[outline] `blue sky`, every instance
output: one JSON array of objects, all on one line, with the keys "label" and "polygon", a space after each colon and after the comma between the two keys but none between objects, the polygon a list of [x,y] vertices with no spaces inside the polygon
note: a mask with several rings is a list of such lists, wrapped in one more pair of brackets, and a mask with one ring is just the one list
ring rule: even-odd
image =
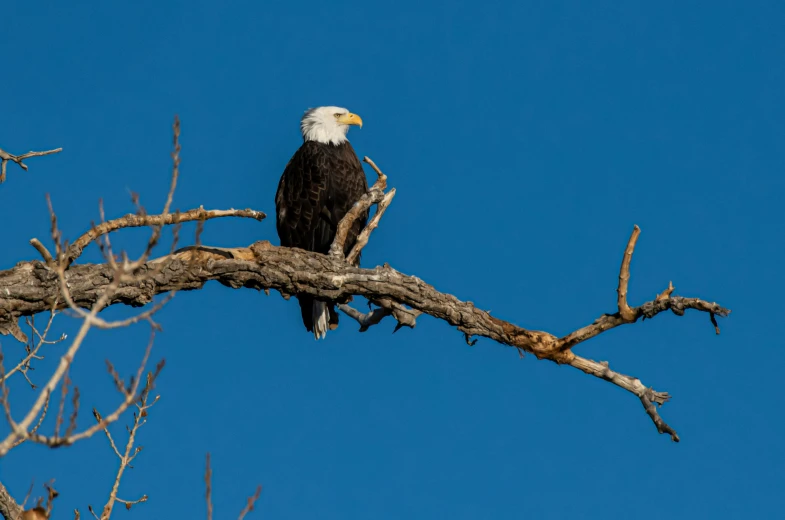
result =
[{"label": "blue sky", "polygon": [[[643,229],[632,267],[630,301],[639,305],[673,282],[679,294],[717,301],[734,310],[716,337],[706,315],[664,316],[605,334],[575,349],[674,397],[661,414],[682,435],[680,445],[658,434],[634,397],[606,383],[484,340],[469,348],[458,331],[428,317],[392,336],[392,321],[361,334],[349,319],[319,344],[302,329],[296,304],[279,296],[209,285],[203,291],[179,294],[164,311],[153,357],[168,360],[156,390],[163,396],[138,436],[144,450],[124,479],[119,496],[132,500],[146,492],[151,500],[115,518],[199,518],[204,516],[204,454],[212,452],[216,518],[234,518],[258,483],[265,487],[253,518],[392,519],[602,518],[632,514],[638,518],[774,518],[785,486],[781,376],[785,355],[781,331],[785,224],[778,206],[785,188],[785,4],[776,1],[740,2],[306,2],[252,2],[18,3],[5,9],[2,50],[0,147],[15,153],[63,146],[62,154],[30,161],[27,174],[12,165],[0,193],[3,268],[37,256],[27,240],[49,236],[45,194],[50,193],[66,237],[76,238],[97,218],[99,197],[112,217],[132,211],[128,191],[137,191],[150,211],[161,207],[169,180],[171,123],[175,112],[182,118],[182,177],[174,203],[179,209],[249,207],[272,213],[278,177],[301,141],[297,123],[304,109],[325,104],[345,106],[364,117],[364,127],[349,134],[356,151],[377,161],[399,192],[362,257],[365,265],[389,264],[525,327],[564,334],[614,309],[618,264],[633,223]],[[57,451],[31,445],[14,451],[0,463],[0,480],[20,498],[31,484],[56,478],[58,517],[105,503],[118,462],[103,437]],[[83,396],[81,425],[89,425],[91,406],[107,412],[119,399],[103,366],[106,358],[130,375],[144,351],[148,329],[92,332],[71,373]],[[278,243],[272,218],[264,222],[231,220],[209,222],[201,239],[212,246],[242,246],[263,238]],[[142,249],[147,231],[128,230],[112,239],[134,254]],[[19,379],[11,387],[17,417],[35,396]],[[42,383],[63,346],[53,346],[33,377]],[[73,334],[78,322],[63,315],[54,330]],[[1,338],[4,353],[12,359],[22,353],[12,339]],[[131,309],[112,308],[108,317],[127,316]],[[100,259],[92,248],[82,260]],[[122,423],[111,430],[124,440]]]}]

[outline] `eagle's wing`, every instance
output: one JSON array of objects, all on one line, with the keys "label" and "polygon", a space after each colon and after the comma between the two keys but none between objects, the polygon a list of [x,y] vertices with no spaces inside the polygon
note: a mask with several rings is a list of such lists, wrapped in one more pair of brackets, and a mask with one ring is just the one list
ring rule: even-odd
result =
[{"label": "eagle's wing", "polygon": [[280,180],[275,200],[276,204],[276,225],[279,237],[283,246],[300,248],[323,253],[328,253],[331,231],[331,227],[326,210],[328,202],[328,177],[323,165],[319,165],[318,156],[306,142],[294,155],[287,165]]}]

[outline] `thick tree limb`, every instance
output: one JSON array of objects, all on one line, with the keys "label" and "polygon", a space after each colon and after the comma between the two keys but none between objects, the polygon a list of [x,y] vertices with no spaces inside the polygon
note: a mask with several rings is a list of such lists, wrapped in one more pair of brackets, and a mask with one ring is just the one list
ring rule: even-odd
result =
[{"label": "thick tree limb", "polygon": [[17,156],[0,149],[0,185],[4,182],[6,178],[7,163],[10,161],[14,162],[20,166],[23,170],[27,171],[28,169],[27,165],[23,163],[24,160],[31,157],[36,157],[59,153],[63,148],[58,148],[53,150],[41,151],[42,152],[31,151],[21,155]]},{"label": "thick tree limb", "polygon": [[[297,249],[276,247],[263,240],[245,248],[188,248],[176,254],[147,262],[138,268],[144,282],[123,282],[106,305],[120,304],[140,306],[150,303],[156,295],[176,290],[183,291],[199,289],[207,282],[213,280],[232,288],[274,289],[285,295],[304,294],[345,302],[350,296],[362,296],[372,301],[391,301],[445,321],[467,335],[485,337],[560,364],[567,364],[613,383],[638,396],[664,402],[666,393],[649,394],[637,379],[610,371],[606,366],[579,357],[571,352],[572,347],[609,329],[627,323],[620,315],[604,315],[592,324],[561,338],[547,332],[527,330],[497,318],[467,302],[437,290],[418,278],[403,274],[388,266],[366,269],[353,267],[341,259]],[[6,330],[21,317],[49,311],[59,295],[58,277],[38,261],[21,263],[9,270],[0,272],[0,327]],[[112,279],[112,268],[106,264],[73,265],[65,274],[74,303],[85,308],[92,307]],[[727,317],[730,311],[716,304],[697,299],[670,295],[633,308],[635,316],[651,318],[667,309],[681,316],[687,308]],[[670,433],[669,428],[658,425],[658,430]]]}]

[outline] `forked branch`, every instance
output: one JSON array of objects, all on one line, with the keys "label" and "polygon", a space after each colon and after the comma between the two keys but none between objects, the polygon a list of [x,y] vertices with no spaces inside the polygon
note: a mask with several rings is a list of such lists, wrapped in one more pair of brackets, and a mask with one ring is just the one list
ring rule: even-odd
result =
[{"label": "forked branch", "polygon": [[[334,258],[343,258],[343,253],[349,231],[353,223],[369,210],[372,205],[382,203],[385,198],[385,191],[387,187],[387,178],[369,157],[364,157],[363,161],[371,165],[378,177],[373,186],[351,208],[338,224],[335,236],[329,252],[330,256]],[[355,245],[345,260],[354,265],[362,249],[366,244],[371,233],[377,226],[385,210],[395,193],[393,188],[389,194],[389,199],[383,208],[378,208],[373,220],[362,230]]]},{"label": "forked branch", "polygon": [[38,157],[58,153],[63,150],[60,148],[51,150],[36,152],[38,151],[31,151],[17,156],[0,149],[0,185],[4,182],[6,178],[7,165],[8,161],[14,162],[27,172],[28,168],[27,165],[23,163],[24,160],[33,157]]},{"label": "forked branch", "polygon": [[66,265],[69,265],[80,256],[87,245],[101,236],[120,229],[136,227],[146,227],[170,225],[193,221],[205,221],[210,219],[232,217],[251,218],[261,222],[267,216],[263,212],[250,209],[205,210],[201,207],[183,212],[177,212],[164,215],[147,215],[129,214],[119,218],[104,222],[92,228],[81,236],[66,250]]},{"label": "forked branch", "polygon": [[[273,289],[287,295],[302,293],[327,299],[345,300],[352,296],[362,296],[370,301],[387,302],[444,320],[469,336],[485,337],[544,359],[571,366],[613,383],[641,398],[650,396],[636,378],[609,371],[607,367],[572,354],[573,347],[610,329],[628,323],[619,313],[603,315],[593,323],[560,338],[544,331],[527,330],[497,318],[467,302],[437,290],[417,277],[404,275],[388,266],[365,269],[353,267],[343,260],[301,250],[273,246],[268,242],[258,242],[247,248],[223,248],[215,253],[191,249],[150,262],[140,267],[140,273],[155,272],[143,283],[128,282],[121,284],[118,293],[107,304],[145,305],[156,295],[174,290],[198,289],[211,279],[233,288]],[[58,284],[40,271],[44,264],[31,262],[0,273],[0,286],[8,288],[15,305],[0,316],[0,321],[51,310],[43,302],[53,301],[58,292]],[[65,274],[74,302],[88,308],[111,278],[109,265],[73,265]],[[675,295],[668,288],[654,300],[632,308],[636,318],[652,318],[666,309],[680,316],[689,309],[725,317],[731,311],[715,303]],[[358,314],[364,327],[380,322],[387,312],[372,313],[372,318]],[[19,298],[22,291],[27,295],[36,294],[34,298]],[[660,431],[670,432],[653,418]],[[668,394],[654,392],[654,397]]]},{"label": "forked branch", "polygon": [[[374,205],[378,206],[376,212],[359,234],[355,244],[346,257],[346,261],[351,265],[356,265],[362,250],[367,244],[371,233],[377,228],[381,219],[396,193],[395,188],[391,188],[387,193],[383,193],[387,186],[387,177],[373,161],[367,156],[362,160],[370,165],[377,175],[377,180],[369,190],[340,221],[329,253],[331,257],[338,259],[343,258],[344,246],[353,223]],[[360,332],[364,332],[372,325],[379,323],[384,317],[392,315],[398,322],[394,332],[405,326],[413,329],[416,325],[416,317],[421,313],[407,308],[399,303],[388,299],[370,301],[370,303],[380,307],[365,314],[346,304],[338,304],[339,309],[360,323]]]}]

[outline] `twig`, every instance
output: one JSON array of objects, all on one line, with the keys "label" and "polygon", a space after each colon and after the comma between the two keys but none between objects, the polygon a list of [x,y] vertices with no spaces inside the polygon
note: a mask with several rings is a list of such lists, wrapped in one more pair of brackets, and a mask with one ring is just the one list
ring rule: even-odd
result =
[{"label": "twig", "polygon": [[656,301],[660,301],[668,299],[671,296],[675,289],[671,281],[670,280],[669,284],[668,288],[667,288],[659,294],[657,296],[655,299]]},{"label": "twig", "polygon": [[610,382],[638,396],[646,412],[652,420],[660,433],[669,433],[673,442],[679,442],[679,438],[675,431],[661,419],[654,404],[661,406],[672,397],[666,392],[657,392],[650,388],[645,387],[638,378],[621,374],[610,369],[608,362],[598,362],[578,356],[575,356],[570,365],[586,373]]},{"label": "twig", "polygon": [[[649,319],[664,311],[669,310],[681,317],[687,309],[691,309],[727,318],[731,311],[715,303],[711,303],[695,298],[687,298],[679,296],[671,296],[666,299],[656,299],[631,309],[637,316]],[[604,314],[591,324],[581,328],[563,337],[558,340],[558,349],[562,351],[570,350],[578,344],[583,342],[611,329],[631,322],[626,321],[617,314]]]},{"label": "twig", "polygon": [[[117,497],[120,482],[125,470],[141,451],[141,446],[136,448],[132,453],[138,429],[145,424],[148,416],[148,411],[158,400],[160,396],[156,396],[152,402],[148,404],[149,394],[153,387],[154,377],[150,372],[147,377],[147,381],[136,404],[137,410],[134,414],[133,426],[129,430],[129,437],[122,456],[119,452],[107,428],[103,428],[113,450],[120,460],[120,465],[109,497],[102,511],[100,520],[109,520],[115,502],[123,503],[128,510],[133,505],[147,501],[148,497],[146,494],[134,501],[123,500]],[[94,408],[94,415],[99,425],[104,423],[100,415]]]},{"label": "twig", "polygon": [[[34,338],[39,337],[36,344],[33,338],[28,349],[27,355],[12,369],[4,374],[0,374],[0,384],[3,384],[11,376],[16,372],[22,372],[27,379],[27,371],[30,369],[30,364],[33,358],[42,359],[43,357],[37,355],[41,347],[45,344],[54,344],[64,340],[66,336],[62,335],[58,340],[52,341],[48,341],[45,339],[49,331],[55,317],[58,313],[52,308],[50,312],[50,317],[44,331],[41,335],[34,326],[32,320],[30,323]],[[35,390],[35,385],[28,379],[28,381]],[[53,307],[57,304],[56,299]]]},{"label": "twig", "polygon": [[339,304],[337,307],[360,324],[359,332],[365,332],[372,326],[381,322],[383,318],[390,315],[392,313],[392,309],[376,308],[365,314],[347,304]]},{"label": "twig", "polygon": [[[34,426],[30,432],[31,434],[35,434],[38,430],[42,424],[47,414],[50,401],[48,397],[44,405],[43,410],[36,425]],[[26,438],[21,438],[14,443],[13,449],[28,440]]]},{"label": "twig", "polygon": [[[122,459],[122,456],[117,448],[115,442],[106,426],[103,430],[109,442],[111,447],[117,456],[118,458]],[[93,407],[93,414],[96,420],[101,424],[102,419],[100,413]]]},{"label": "twig", "polygon": [[[128,407],[140,398],[139,385],[154,342],[155,328],[153,328],[150,340],[136,375],[128,388],[123,387],[121,391],[124,395],[124,399],[113,412],[101,420],[98,424],[88,428],[81,432],[74,434],[70,431],[74,427],[69,427],[68,435],[61,437],[57,435],[50,437],[27,430],[32,420],[44,404],[37,401],[33,406],[23,421],[17,424],[7,410],[7,419],[13,431],[0,443],[0,457],[4,456],[12,447],[19,444],[16,440],[25,439],[51,447],[69,445],[90,437],[118,419]],[[90,327],[90,320],[84,320],[77,337],[68,352],[61,358],[60,365],[39,396],[39,400],[48,402],[49,395],[63,377],[73,359],[73,354],[79,348],[86,332]],[[165,364],[163,360],[157,366],[152,375],[153,381],[158,377]],[[71,424],[75,424],[75,416],[72,415]]]},{"label": "twig", "polygon": [[204,478],[206,487],[206,495],[205,493],[206,500],[207,520],[212,520],[213,512],[213,507],[211,499],[211,495],[212,491],[211,486],[212,486],[211,482],[212,472],[210,464],[210,455],[211,454],[207,453],[206,458],[206,469]]},{"label": "twig", "polygon": [[245,507],[241,512],[237,520],[243,520],[246,515],[250,512],[253,511],[255,502],[258,500],[262,491],[262,487],[261,485],[257,487],[256,492],[252,496],[247,499],[247,503]]},{"label": "twig", "polygon": [[40,253],[44,260],[47,265],[51,265],[54,261],[52,256],[50,252],[46,248],[37,238],[30,239],[30,244]]},{"label": "twig", "polygon": [[363,248],[367,245],[370,235],[378,226],[380,220],[387,208],[390,204],[397,191],[393,187],[388,193],[384,195],[382,199],[377,205],[377,209],[374,215],[358,236],[355,244],[346,258],[347,262],[352,265],[356,265],[357,260]]},{"label": "twig", "polygon": [[0,149],[0,185],[5,181],[6,177],[7,164],[9,160],[19,165],[23,170],[28,171],[28,166],[21,161],[31,157],[36,157],[48,155],[61,152],[63,148],[58,148],[51,150],[38,152],[34,151],[31,151],[21,155],[17,156]]},{"label": "twig", "polygon": [[386,182],[387,178],[373,161],[369,157],[365,156],[363,161],[370,165],[377,174],[378,178],[371,190],[376,190],[383,195],[382,199],[377,202],[377,209],[374,216],[361,232],[358,236],[355,244],[346,258],[348,263],[355,265],[363,248],[367,245],[370,235],[378,226],[380,220],[395,195],[396,190],[393,187],[387,194],[383,194],[384,189],[386,189]]},{"label": "twig", "polygon": [[635,225],[625,250],[620,270],[617,292],[617,304],[620,316],[627,322],[635,321],[636,317],[635,312],[629,306],[627,302],[627,296],[628,284],[630,276],[630,265],[635,246],[640,233],[640,228]]}]

